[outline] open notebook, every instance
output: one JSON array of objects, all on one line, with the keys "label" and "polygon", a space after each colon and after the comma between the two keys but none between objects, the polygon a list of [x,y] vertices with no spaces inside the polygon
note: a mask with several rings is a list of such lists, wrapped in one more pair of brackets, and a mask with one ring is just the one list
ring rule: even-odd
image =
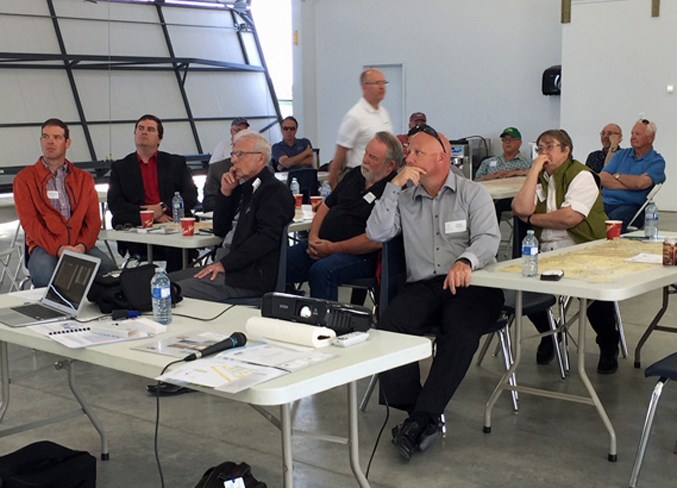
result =
[{"label": "open notebook", "polygon": [[92,284],[100,263],[100,259],[96,257],[69,251],[65,251],[61,256],[43,296],[38,302],[27,303],[19,306],[0,308],[0,322],[13,327],[18,327],[68,319],[76,317],[84,305],[86,296]]}]

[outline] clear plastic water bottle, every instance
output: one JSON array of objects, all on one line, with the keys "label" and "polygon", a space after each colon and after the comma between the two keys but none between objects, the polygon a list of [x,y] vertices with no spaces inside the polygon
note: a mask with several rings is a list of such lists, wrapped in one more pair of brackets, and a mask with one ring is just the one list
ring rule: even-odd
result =
[{"label": "clear plastic water bottle", "polygon": [[299,182],[296,178],[292,178],[292,180],[290,184],[290,190],[292,194],[293,195],[297,195],[301,193],[300,188]]},{"label": "clear plastic water bottle", "polygon": [[152,303],[153,319],[160,324],[167,325],[171,323],[172,319],[171,282],[164,268],[157,268],[154,276],[151,281],[151,291]]},{"label": "clear plastic water bottle", "polygon": [[324,201],[331,193],[331,187],[328,181],[324,181],[321,186],[319,190],[320,194]]},{"label": "clear plastic water bottle", "polygon": [[172,209],[173,221],[176,223],[180,223],[180,219],[184,217],[185,213],[184,202],[179,192],[175,192],[175,193],[172,199]]},{"label": "clear plastic water bottle", "polygon": [[533,230],[528,230],[526,236],[522,242],[522,276],[527,277],[533,277],[538,276],[538,248],[539,244]]},{"label": "clear plastic water bottle", "polygon": [[653,200],[650,200],[648,204],[645,208],[645,219],[644,230],[645,238],[654,241],[658,239],[658,230],[659,212]]}]

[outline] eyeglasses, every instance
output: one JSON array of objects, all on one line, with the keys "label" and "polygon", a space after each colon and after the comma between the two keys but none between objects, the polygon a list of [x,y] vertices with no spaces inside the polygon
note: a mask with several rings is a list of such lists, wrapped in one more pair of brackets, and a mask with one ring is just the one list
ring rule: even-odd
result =
[{"label": "eyeglasses", "polygon": [[565,145],[559,144],[549,144],[545,146],[537,146],[535,149],[536,153],[541,154],[545,152],[550,152],[554,147],[558,146],[562,148],[566,147]]},{"label": "eyeglasses", "polygon": [[157,129],[154,127],[147,127],[139,125],[136,129],[138,131],[144,132],[143,131],[151,133],[157,132]]},{"label": "eyeglasses", "polygon": [[364,82],[365,85],[371,85],[384,86],[390,83],[386,80],[380,80],[378,81]]},{"label": "eyeglasses", "polygon": [[286,126],[282,126],[282,130],[285,131],[295,131],[296,129],[296,127]]},{"label": "eyeglasses", "polygon": [[617,135],[621,135],[621,133],[616,131],[601,131],[600,134],[600,136],[604,137],[605,136]]},{"label": "eyeglasses", "polygon": [[62,142],[66,139],[65,136],[61,135],[57,135],[51,136],[47,134],[42,134],[40,139],[43,141],[54,140],[58,142]]},{"label": "eyeglasses", "polygon": [[117,231],[128,231],[134,228],[134,226],[133,225],[129,223],[125,223],[124,225],[119,224],[115,226],[114,230],[115,229]]},{"label": "eyeglasses", "polygon": [[641,119],[640,122],[646,125],[649,125],[651,122],[647,119]]},{"label": "eyeglasses", "polygon": [[231,158],[237,157],[239,159],[246,155],[255,154],[262,154],[262,152],[258,151],[234,151],[230,153]]},{"label": "eyeglasses", "polygon": [[445,147],[437,131],[430,126],[426,124],[420,124],[410,129],[408,133],[408,137],[411,137],[417,133],[422,132],[433,137],[438,140],[444,152],[446,153]]}]

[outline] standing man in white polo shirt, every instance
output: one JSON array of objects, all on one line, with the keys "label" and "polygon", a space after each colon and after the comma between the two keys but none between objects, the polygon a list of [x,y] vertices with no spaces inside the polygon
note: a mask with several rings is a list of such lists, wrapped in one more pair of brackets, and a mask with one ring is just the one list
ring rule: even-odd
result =
[{"label": "standing man in white polo shirt", "polygon": [[373,138],[376,132],[383,131],[393,133],[393,127],[387,110],[380,105],[386,94],[386,86],[388,82],[381,71],[374,69],[366,69],[361,73],[360,80],[363,96],[348,112],[344,117],[340,126],[337,141],[336,153],[330,166],[329,182],[332,188],[335,188],[342,174],[346,168],[352,168],[360,165],[368,142]]}]

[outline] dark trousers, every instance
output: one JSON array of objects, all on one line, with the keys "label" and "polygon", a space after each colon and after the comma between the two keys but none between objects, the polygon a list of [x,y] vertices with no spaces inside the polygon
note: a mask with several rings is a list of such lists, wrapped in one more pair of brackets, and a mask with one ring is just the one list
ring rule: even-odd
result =
[{"label": "dark trousers", "polygon": [[[612,348],[617,346],[619,338],[615,325],[615,312],[613,302],[595,301],[587,309],[587,317],[590,324],[597,334],[596,342],[602,348]],[[546,312],[540,312],[528,316],[539,332],[546,332],[550,330],[547,318]]]},{"label": "dark trousers", "polygon": [[377,329],[417,335],[424,335],[434,329],[436,333],[436,353],[427,379],[422,386],[418,362],[379,374],[382,404],[387,400],[389,406],[410,412],[419,411],[438,417],[443,412],[467,372],[482,335],[489,326],[494,324],[498,317],[504,301],[502,290],[472,286],[458,289],[455,295],[442,288],[444,277],[408,284],[389,304],[378,323]]},{"label": "dark trousers", "polygon": [[[166,261],[166,270],[168,273],[183,269],[182,249],[153,245],[153,261]],[[118,251],[123,258],[128,252],[131,256],[138,255],[143,259],[147,259],[147,245],[139,243],[118,242]],[[189,259],[194,259],[197,255],[197,250],[191,249],[189,252]]]}]

